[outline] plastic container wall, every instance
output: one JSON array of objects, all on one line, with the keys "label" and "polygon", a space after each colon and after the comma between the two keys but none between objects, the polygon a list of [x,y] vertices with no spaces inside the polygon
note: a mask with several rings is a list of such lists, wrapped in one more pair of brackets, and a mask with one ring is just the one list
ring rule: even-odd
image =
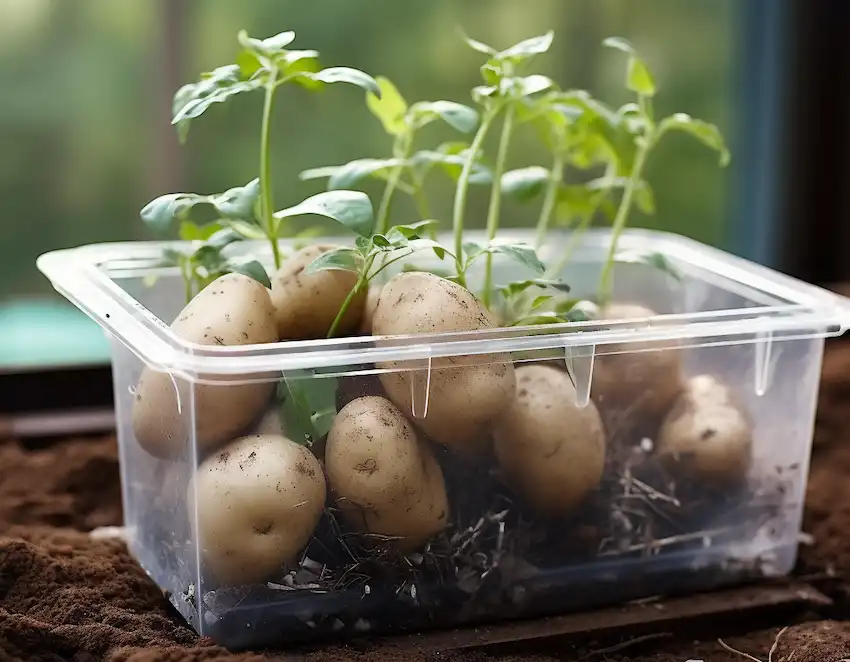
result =
[{"label": "plastic container wall", "polygon": [[[545,326],[430,341],[391,338],[263,349],[189,348],[169,362],[142,360],[157,330],[115,323],[120,301],[113,293],[85,298],[69,283],[53,282],[110,331],[125,514],[131,552],[198,632],[234,649],[354,635],[369,631],[398,632],[592,608],[664,593],[675,594],[788,573],[796,560],[824,340],[845,328],[843,301],[792,281],[729,257],[722,274],[691,244],[682,245],[678,279],[644,262],[619,265],[614,300],[647,306],[661,316],[630,318],[624,315],[575,325],[558,335]],[[183,307],[182,284],[174,273],[141,267],[128,258],[129,269],[106,265],[106,272],[133,303],[122,310],[149,312],[170,324]],[[606,244],[592,235],[564,275],[578,298],[593,294]],[[139,431],[139,379],[161,381],[158,429]],[[211,421],[234,403],[245,403],[245,422],[222,439],[210,440]],[[376,500],[363,499],[358,486],[389,475]],[[664,245],[654,234],[634,233],[631,248]],[[517,267],[497,262],[496,282],[518,279]],[[282,449],[281,433],[305,447]],[[233,358],[244,370],[212,368]],[[352,445],[365,444],[368,450],[351,460]],[[328,499],[316,507],[318,480]],[[322,429],[320,438],[305,437],[305,429]],[[302,419],[304,398],[312,427]]]}]

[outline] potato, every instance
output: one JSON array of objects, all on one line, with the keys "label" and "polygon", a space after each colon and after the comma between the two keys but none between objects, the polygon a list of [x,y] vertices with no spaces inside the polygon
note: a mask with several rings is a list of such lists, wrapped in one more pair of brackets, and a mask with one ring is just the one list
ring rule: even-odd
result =
[{"label": "potato", "polygon": [[382,286],[377,284],[373,284],[369,286],[361,320],[358,329],[359,332],[364,335],[373,335],[373,319],[375,310],[382,290]]},{"label": "potato", "polygon": [[[390,399],[434,441],[447,446],[471,448],[488,435],[493,419],[510,403],[515,391],[515,378],[510,356],[502,353],[478,356],[437,358],[432,361],[430,379],[424,370],[411,370],[412,364],[408,362],[384,362],[377,367],[388,370],[380,375],[383,386]],[[409,272],[397,275],[384,286],[374,316],[373,325],[374,335],[385,335],[467,331],[494,328],[494,322],[488,311],[469,291],[452,282],[429,273]],[[427,384],[427,415],[422,418]]]},{"label": "potato", "polygon": [[529,365],[516,368],[517,388],[516,398],[494,425],[495,453],[507,482],[533,506],[547,516],[563,516],[574,510],[599,483],[603,474],[606,450],[605,432],[599,413],[591,401],[583,408],[576,405],[576,391],[567,374],[559,369],[541,365]]},{"label": "potato", "polygon": [[203,563],[217,581],[224,585],[242,585],[278,578],[283,574],[283,566],[295,561],[314,533],[325,506],[326,485],[321,466],[309,449],[280,435],[252,435],[235,440],[201,464],[187,494],[191,514],[197,497],[197,528]]},{"label": "potato", "polygon": [[[187,451],[192,424],[195,430],[199,451],[206,452],[243,431],[255,420],[269,400],[274,384],[268,381],[228,385],[192,384],[174,379],[168,374],[145,367],[136,386],[132,415],[132,423],[135,436],[140,446],[153,456],[167,459],[179,457]],[[274,342],[278,340],[273,307],[267,289],[257,281],[240,274],[229,274],[216,279],[189,302],[171,326],[174,333],[184,340],[203,345],[221,345],[232,346]],[[229,378],[235,381],[260,380],[261,376],[237,375]],[[194,389],[194,421],[190,420],[190,390]]]},{"label": "potato", "polygon": [[[651,350],[652,344],[638,343],[606,346],[603,351],[620,353],[599,354],[595,359],[591,386],[591,395],[598,406],[615,419],[628,419],[628,422],[640,424],[649,421],[657,421],[666,413],[682,390],[681,351],[677,349],[667,349]],[[641,305],[615,303],[604,307],[599,314],[601,319],[619,320],[654,316],[655,312]]]},{"label": "potato", "polygon": [[[276,311],[279,338],[283,340],[297,340],[325,338],[344,302],[357,282],[358,276],[353,272],[341,270],[324,270],[308,275],[301,273],[320,255],[336,248],[336,245],[322,244],[303,248],[287,259],[272,280],[271,298]],[[356,330],[361,320],[366,299],[365,289],[356,294],[350,303],[337,330],[336,335],[343,336]]]},{"label": "potato", "polygon": [[393,543],[405,551],[414,549],[447,526],[448,504],[442,472],[428,445],[419,439],[414,428],[392,402],[380,396],[368,396],[353,400],[340,411],[329,432],[325,449],[325,462],[330,490],[346,519],[359,529],[372,533],[402,538]]},{"label": "potato", "polygon": [[727,485],[739,482],[746,477],[752,462],[753,433],[751,424],[741,406],[737,403],[728,387],[712,376],[703,374],[689,379],[684,391],[664,421],[658,435],[657,452],[660,459],[673,471],[683,477],[695,478],[710,484]]}]

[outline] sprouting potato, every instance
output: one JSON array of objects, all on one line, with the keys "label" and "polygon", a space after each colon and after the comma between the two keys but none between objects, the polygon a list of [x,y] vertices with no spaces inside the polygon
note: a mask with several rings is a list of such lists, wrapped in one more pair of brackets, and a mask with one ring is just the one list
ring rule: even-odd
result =
[{"label": "sprouting potato", "polygon": [[314,533],[325,506],[326,484],[320,463],[308,448],[280,435],[252,435],[237,439],[206,459],[200,466],[187,494],[190,514],[194,516],[194,499],[197,498],[197,528],[203,562],[221,585],[241,585],[269,580],[283,574],[283,566],[295,561]]},{"label": "sprouting potato", "polygon": [[363,531],[398,538],[393,544],[404,550],[414,549],[446,526],[448,511],[446,491],[442,472],[428,445],[420,440],[414,428],[392,402],[380,396],[368,396],[353,400],[340,411],[329,432],[325,449],[325,463],[330,491],[348,521]]},{"label": "sprouting potato", "polygon": [[559,369],[541,365],[529,365],[516,368],[517,388],[516,398],[494,425],[495,452],[507,482],[533,506],[546,516],[560,516],[572,512],[599,483],[603,474],[606,450],[605,432],[599,413],[592,402],[581,408],[576,403],[576,391],[567,374]]},{"label": "sprouting potato", "polygon": [[664,421],[658,435],[657,453],[663,462],[680,476],[692,477],[711,484],[730,485],[744,480],[752,462],[753,431],[747,416],[727,386],[711,375],[702,374],[688,380],[685,389]]},{"label": "sprouting potato", "polygon": [[[657,422],[666,413],[682,390],[681,350],[677,349],[651,349],[651,345],[639,343],[607,346],[604,353],[597,356],[594,363],[591,394],[599,408],[616,419],[628,419],[628,423]],[[641,305],[613,303],[600,310],[600,320],[618,320],[651,317],[655,312]]]},{"label": "sprouting potato", "polygon": [[382,286],[378,284],[370,284],[368,290],[361,320],[359,325],[358,330],[362,335],[373,335],[373,321],[374,313],[380,297]]},{"label": "sprouting potato", "polygon": [[[423,369],[412,369],[410,362],[386,362],[381,364],[381,381],[389,398],[434,441],[447,446],[470,448],[488,436],[493,420],[511,402],[515,389],[514,369],[509,356],[500,353],[478,356],[463,356],[433,359],[429,376]],[[384,286],[374,315],[373,328],[375,335],[386,335],[472,331],[494,328],[494,322],[488,311],[468,290],[450,281],[429,273],[407,272],[395,276]]]},{"label": "sprouting potato", "polygon": [[[272,279],[271,299],[276,310],[278,332],[280,340],[297,340],[325,338],[344,302],[356,285],[358,277],[354,272],[342,270],[323,270],[306,276],[302,272],[322,254],[339,246],[324,244],[303,248],[287,259]],[[353,297],[337,329],[337,336],[348,335],[356,329],[361,320],[366,299],[366,291],[362,290]]]},{"label": "sprouting potato", "polygon": [[[140,446],[152,455],[167,459],[181,456],[186,452],[193,425],[199,451],[206,452],[243,431],[253,422],[267,403],[275,385],[261,376],[239,375],[231,377],[236,384],[189,384],[162,372],[145,367],[136,386],[132,417],[134,434]],[[246,276],[233,273],[218,278],[196,295],[185,307],[171,326],[174,333],[184,340],[203,345],[219,345],[232,346],[276,342],[278,338],[273,308],[268,290],[260,283]],[[190,394],[194,390],[194,421],[190,423]]]}]

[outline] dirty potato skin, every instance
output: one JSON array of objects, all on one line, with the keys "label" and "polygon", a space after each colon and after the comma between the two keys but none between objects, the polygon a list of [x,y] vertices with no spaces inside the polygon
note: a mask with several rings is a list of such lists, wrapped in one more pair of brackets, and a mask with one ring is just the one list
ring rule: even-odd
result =
[{"label": "dirty potato skin", "polygon": [[[380,375],[383,386],[390,399],[435,442],[454,448],[462,447],[467,451],[488,436],[493,420],[506,407],[513,397],[515,389],[514,369],[508,355],[492,355],[439,358],[432,360],[426,415],[422,418],[428,374],[421,370],[410,370],[410,362],[383,362],[380,367],[387,370]],[[384,286],[374,315],[373,326],[375,335],[383,335],[470,331],[493,328],[495,324],[488,311],[469,291],[452,282],[429,273],[409,272],[395,276]]]},{"label": "dirty potato skin", "polygon": [[427,444],[421,441],[413,427],[390,401],[380,396],[368,396],[353,400],[340,411],[328,435],[325,450],[325,463],[330,491],[344,515],[354,526],[371,533],[401,538],[392,543],[405,551],[414,549],[446,526],[448,511],[446,491],[441,470]]},{"label": "dirty potato skin", "polygon": [[[272,279],[271,299],[276,310],[278,334],[281,340],[300,340],[325,338],[345,300],[357,283],[358,275],[352,272],[341,270],[324,270],[308,275],[302,273],[318,256],[339,246],[322,244],[303,248],[287,259]],[[336,332],[337,336],[349,335],[356,330],[361,320],[367,294],[366,289],[356,294],[350,303]]]},{"label": "dirty potato skin", "polygon": [[190,484],[187,495],[190,513],[194,517],[194,497],[198,498],[197,526],[203,562],[219,584],[235,586],[265,581],[282,575],[283,565],[294,562],[315,531],[325,505],[326,485],[321,466],[309,449],[280,435],[252,435],[235,440],[203,462],[197,471],[194,484]]},{"label": "dirty potato skin", "polygon": [[676,474],[694,478],[714,485],[732,485],[745,479],[751,465],[753,440],[751,424],[741,406],[737,403],[728,387],[711,375],[699,375],[688,380],[684,391],[664,421],[659,432],[657,450],[659,458]]},{"label": "dirty potato skin", "polygon": [[516,368],[517,386],[516,398],[494,426],[495,454],[508,483],[541,513],[550,516],[561,516],[572,512],[599,483],[603,475],[606,448],[605,433],[599,413],[591,401],[584,407],[576,406],[576,392],[567,374],[558,369],[541,365],[529,365]]},{"label": "dirty potato skin", "polygon": [[[610,345],[605,351],[618,353],[599,354],[596,358],[593,371],[591,394],[598,407],[614,419],[628,418],[630,423],[644,423],[650,420],[659,420],[671,407],[683,388],[683,382],[680,351],[676,349],[665,349],[654,351],[635,351],[641,349],[640,344]],[[600,309],[600,319],[618,320],[651,317],[657,313],[642,305],[623,303],[613,303]]]},{"label": "dirty potato skin", "polygon": [[[194,426],[198,450],[204,453],[242,432],[256,419],[269,400],[274,384],[268,381],[229,385],[189,384],[173,380],[169,374],[155,371],[146,367],[142,372],[136,390],[132,413],[132,424],[136,439],[142,448],[155,457],[172,459],[186,454],[190,436],[187,407],[190,389],[194,387]],[[232,346],[274,342],[278,341],[274,309],[267,289],[255,280],[240,274],[229,274],[216,279],[193,298],[181,312],[171,326],[172,331],[182,339],[198,344]],[[183,414],[179,411],[175,382],[179,387]],[[251,380],[250,374],[234,378]]]}]

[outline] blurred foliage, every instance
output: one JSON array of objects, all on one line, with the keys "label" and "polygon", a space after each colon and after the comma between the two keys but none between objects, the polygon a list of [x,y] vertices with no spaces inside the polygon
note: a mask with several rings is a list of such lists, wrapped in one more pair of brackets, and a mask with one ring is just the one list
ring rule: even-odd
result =
[{"label": "blurred foliage", "polygon": [[[716,123],[728,138],[733,138],[736,0],[458,0],[242,0],[2,0],[0,12],[0,297],[48,292],[50,286],[34,269],[35,256],[47,250],[98,241],[152,238],[139,220],[138,211],[154,196],[173,191],[217,192],[257,176],[260,94],[212,110],[192,130],[182,150],[170,122],[170,97],[178,85],[231,60],[237,48],[236,34],[241,27],[260,37],[294,28],[298,47],[319,49],[323,66],[348,65],[394,80],[407,100],[448,99],[468,103],[470,88],[478,82],[478,57],[457,37],[456,26],[497,48],[553,28],[556,42],[540,68],[563,86],[581,87],[614,104],[624,100],[621,57],[600,46],[603,38],[616,33],[632,40],[655,69],[660,91],[658,114],[683,111]],[[276,203],[282,208],[322,189],[322,181],[299,182],[298,173],[307,168],[390,154],[391,146],[379,123],[369,114],[360,92],[331,87],[317,96],[289,88],[278,98],[273,136]],[[658,214],[650,223],[715,244],[723,240],[728,171],[717,169],[715,155],[683,136],[670,138],[654,156],[646,175],[655,188]],[[510,169],[549,161],[531,130],[518,133],[508,161]],[[536,218],[536,210],[506,202],[502,225],[531,226]],[[431,193],[437,218],[449,219],[451,185],[435,181]],[[486,210],[486,190],[471,191],[468,227],[483,227]],[[450,129],[435,125],[422,131],[417,147],[455,138]],[[413,221],[413,209],[396,202],[394,223]],[[646,222],[636,215],[634,226]]]}]

